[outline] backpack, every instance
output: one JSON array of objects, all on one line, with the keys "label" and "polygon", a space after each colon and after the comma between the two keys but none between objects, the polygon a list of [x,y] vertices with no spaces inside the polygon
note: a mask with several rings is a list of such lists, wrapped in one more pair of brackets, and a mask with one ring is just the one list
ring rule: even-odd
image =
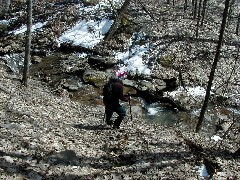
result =
[{"label": "backpack", "polygon": [[110,81],[108,83],[104,85],[103,90],[103,94],[102,92],[103,97],[103,101],[105,105],[109,102],[112,96],[113,92],[113,86],[114,82]]}]

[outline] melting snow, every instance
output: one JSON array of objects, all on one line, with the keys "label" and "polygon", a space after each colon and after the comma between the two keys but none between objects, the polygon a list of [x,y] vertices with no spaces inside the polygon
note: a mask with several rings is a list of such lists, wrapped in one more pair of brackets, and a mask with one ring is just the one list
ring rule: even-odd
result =
[{"label": "melting snow", "polygon": [[191,88],[193,87],[191,87],[187,88],[187,91],[190,95],[195,96],[205,96],[206,91],[205,90],[203,87],[198,86],[196,87]]},{"label": "melting snow", "polygon": [[4,25],[8,25],[9,23],[9,21],[7,20],[0,20],[0,24]]},{"label": "melting snow", "polygon": [[217,141],[222,140],[222,138],[216,135],[215,135],[211,137],[212,140]]},{"label": "melting snow", "polygon": [[116,53],[115,58],[123,61],[125,65],[121,68],[125,69],[125,71],[132,72],[130,71],[135,72],[141,74],[145,74],[149,75],[151,74],[151,70],[144,64],[142,57],[149,51],[149,47],[147,45],[144,45],[140,46],[136,46],[130,50],[123,52]]},{"label": "melting snow", "polygon": [[112,20],[104,19],[100,21],[100,22],[92,20],[88,21],[81,21],[78,23],[71,29],[63,34],[59,39],[60,43],[65,42],[72,42],[74,46],[75,45],[81,45],[82,47],[91,48],[92,48],[97,44],[104,38],[104,34],[106,34],[111,26],[113,21]]},{"label": "melting snow", "polygon": [[[205,96],[206,91],[205,90],[203,87],[198,86],[196,87],[186,87],[186,93],[190,95],[195,97],[198,96]],[[170,96],[174,97],[179,94],[180,94],[184,91],[183,87],[179,87],[177,90],[169,93]]]},{"label": "melting snow", "polygon": [[[83,47],[89,48],[93,48],[96,45],[103,39],[105,34],[107,33],[111,26],[113,22],[113,21],[105,18],[100,21],[88,20],[90,21],[81,21],[77,23],[74,27],[66,32],[58,39],[59,43],[70,42],[74,45],[79,45]],[[115,54],[115,58],[123,61],[125,63],[124,64],[121,68],[122,71],[133,72],[141,74],[147,74],[147,75],[151,74],[151,71],[143,61],[142,57],[145,53],[149,51],[149,48],[147,44],[146,45],[133,47],[130,51],[128,49],[124,52],[116,52]],[[101,0],[98,5],[88,8],[84,7],[84,11],[89,12],[99,10],[103,7],[106,6],[110,6],[109,1],[105,0]],[[120,0],[116,0],[111,2],[115,5],[120,5],[124,2]],[[132,39],[130,39],[130,44],[132,43]],[[80,10],[82,9],[81,7]]]},{"label": "melting snow", "polygon": [[[23,33],[27,31],[27,26],[25,25],[20,28],[16,30],[8,32],[10,33],[8,34],[14,33],[12,34],[17,35]],[[43,27],[43,26],[47,24],[47,22],[42,23],[40,22],[37,23],[31,26],[33,27],[31,29],[33,33],[36,29],[39,29]]]}]

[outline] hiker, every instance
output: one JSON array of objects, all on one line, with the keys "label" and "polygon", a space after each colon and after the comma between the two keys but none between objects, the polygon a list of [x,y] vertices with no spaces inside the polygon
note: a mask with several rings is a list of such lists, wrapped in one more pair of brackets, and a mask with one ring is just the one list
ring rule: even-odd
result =
[{"label": "hiker", "polygon": [[[107,125],[113,125],[113,128],[119,129],[122,121],[126,115],[126,111],[124,107],[120,105],[120,100],[125,101],[127,102],[129,99],[129,97],[123,95],[123,84],[119,77],[115,76],[112,77],[111,76],[108,82],[104,87],[103,90],[103,100],[105,107],[105,115],[106,119],[105,120]],[[118,115],[117,119],[113,122],[111,119],[114,112],[116,112]]]}]

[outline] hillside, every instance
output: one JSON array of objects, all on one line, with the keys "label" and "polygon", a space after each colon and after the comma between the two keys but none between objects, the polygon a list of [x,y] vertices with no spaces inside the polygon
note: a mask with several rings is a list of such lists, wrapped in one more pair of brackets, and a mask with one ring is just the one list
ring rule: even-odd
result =
[{"label": "hillside", "polygon": [[[226,150],[228,144],[225,140],[218,150],[209,148],[215,146],[216,142],[207,138],[205,139],[194,133],[180,130],[176,127],[166,127],[156,124],[150,124],[134,113],[131,121],[129,116],[124,121],[120,130],[111,129],[106,127],[102,122],[103,114],[103,106],[87,106],[70,100],[69,97],[59,96],[52,94],[47,85],[35,79],[30,79],[28,88],[21,86],[18,77],[11,73],[7,72],[7,67],[1,62],[0,69],[0,140],[0,175],[1,179],[150,179],[197,179],[206,174],[205,170],[199,172],[204,163],[207,167],[209,174],[213,175],[213,179],[240,179],[238,169],[240,165],[239,161],[234,154]],[[230,150],[234,147],[230,145]]]},{"label": "hillside", "polygon": [[[195,37],[197,20],[192,18],[192,3],[184,10],[184,1],[175,1],[174,5],[165,1],[132,1],[117,30],[108,42],[102,41],[121,6],[122,0],[89,0],[64,0],[59,2],[50,1],[37,1],[33,8],[33,16],[31,58],[29,84],[27,88],[20,84],[24,55],[26,24],[26,5],[24,1],[14,1],[6,15],[0,19],[0,179],[205,179],[240,179],[239,142],[240,89],[239,38],[235,31],[240,2],[236,2],[228,19],[224,42],[212,89],[210,102],[211,106],[207,112],[202,130],[197,134],[193,132],[205,94],[208,76],[215,53],[224,4],[221,0],[209,0],[203,26],[199,27],[199,36]],[[132,99],[132,111],[133,119],[131,119],[129,105],[125,103],[128,115],[122,124],[120,130],[115,130],[105,126],[103,121],[104,107],[102,103],[101,88],[107,77],[117,69],[128,73],[123,85],[138,93]],[[170,107],[177,121],[171,124],[158,124],[147,120],[140,111],[144,109],[149,112],[142,99],[149,103],[160,102],[162,106]]]}]

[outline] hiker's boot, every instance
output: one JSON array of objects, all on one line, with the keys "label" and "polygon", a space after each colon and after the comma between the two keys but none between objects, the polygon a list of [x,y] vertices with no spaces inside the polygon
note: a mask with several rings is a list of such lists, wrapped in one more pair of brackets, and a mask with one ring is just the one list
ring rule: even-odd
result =
[{"label": "hiker's boot", "polygon": [[108,126],[112,126],[113,122],[112,124],[112,121],[106,121],[106,123]]},{"label": "hiker's boot", "polygon": [[105,121],[107,125],[111,126],[113,123],[111,119],[113,114],[113,111],[109,108],[107,108],[105,109],[106,121]]},{"label": "hiker's boot", "polygon": [[118,117],[115,121],[113,127],[113,128],[118,129],[120,128],[120,125],[125,116],[118,116]]}]

